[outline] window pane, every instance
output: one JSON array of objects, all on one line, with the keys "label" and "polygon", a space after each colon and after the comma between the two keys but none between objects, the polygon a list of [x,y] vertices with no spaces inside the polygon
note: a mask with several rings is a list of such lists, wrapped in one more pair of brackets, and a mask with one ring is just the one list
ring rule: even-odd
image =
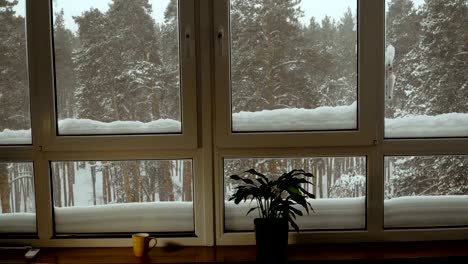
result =
[{"label": "window pane", "polygon": [[15,144],[32,144],[31,133],[29,93],[27,58],[25,12],[25,0],[14,1],[0,1],[0,104],[0,145]]},{"label": "window pane", "polygon": [[36,226],[35,201],[34,190],[33,164],[28,162],[20,163],[0,163],[0,233],[27,234],[37,233]]},{"label": "window pane", "polygon": [[385,159],[385,228],[421,227],[462,226],[468,226],[468,156],[392,156]]},{"label": "window pane", "polygon": [[305,211],[303,216],[298,216],[296,223],[303,229],[364,229],[366,225],[366,181],[367,175],[366,157],[308,157],[304,158],[258,158],[224,159],[225,231],[249,231],[254,229],[253,219],[259,216],[257,210],[246,216],[249,208],[254,207],[247,202],[236,205],[233,201],[228,201],[239,182],[232,180],[228,176],[235,174],[252,178],[243,172],[252,168],[274,179],[284,173],[294,169],[303,169],[315,176],[311,181],[314,186],[308,185],[305,189],[316,195],[317,199],[309,201],[314,209],[308,216]]},{"label": "window pane", "polygon": [[166,133],[181,133],[180,80],[178,24],[178,1],[162,0],[139,1],[135,0],[92,0],[80,1],[58,0],[53,2],[54,14],[53,30],[54,34],[55,68],[58,124],[58,133],[64,135]]},{"label": "window pane", "polygon": [[159,232],[194,232],[193,203],[193,189],[192,160],[139,160],[137,161],[93,161],[51,162],[52,174],[55,229],[57,234],[77,233]]},{"label": "window pane", "polygon": [[426,0],[406,0],[402,1],[390,0],[387,2],[386,33],[387,42],[386,63],[386,106],[385,137],[390,138],[457,137],[468,137],[468,46],[467,42],[468,8],[468,2],[464,0],[430,1]]},{"label": "window pane", "polygon": [[326,2],[318,0],[290,1],[279,0],[257,1],[231,0],[230,22],[231,28],[231,82],[232,128],[234,132],[265,131],[340,130],[357,128],[357,47],[356,0],[347,0]]}]

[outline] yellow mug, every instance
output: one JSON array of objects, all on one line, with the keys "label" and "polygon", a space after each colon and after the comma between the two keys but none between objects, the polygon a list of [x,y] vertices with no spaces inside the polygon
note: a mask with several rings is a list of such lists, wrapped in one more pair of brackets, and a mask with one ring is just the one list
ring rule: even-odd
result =
[{"label": "yellow mug", "polygon": [[[157,239],[154,237],[150,237],[148,233],[138,233],[132,235],[132,240],[134,255],[137,257],[142,257],[147,255],[149,251],[153,249],[157,244]],[[153,239],[155,241],[154,245],[150,247],[150,244]]]}]

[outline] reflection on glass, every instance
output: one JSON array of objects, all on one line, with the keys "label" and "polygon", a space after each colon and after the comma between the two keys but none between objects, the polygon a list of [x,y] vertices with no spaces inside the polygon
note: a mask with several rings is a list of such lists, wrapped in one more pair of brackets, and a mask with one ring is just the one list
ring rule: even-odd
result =
[{"label": "reflection on glass", "polygon": [[315,212],[309,216],[297,217],[297,223],[301,229],[361,229],[365,227],[366,205],[365,207],[367,174],[366,165],[366,157],[305,157],[303,158],[258,158],[224,159],[225,229],[227,231],[244,231],[253,230],[253,219],[258,216],[254,212],[246,216],[248,210],[251,206],[249,202],[236,205],[228,198],[233,194],[238,182],[230,180],[229,176],[235,174],[244,176],[249,174],[243,172],[252,168],[266,175],[275,178],[293,169],[303,169],[315,176],[312,180],[313,186],[305,185],[306,190],[316,195],[317,199],[310,201]]}]

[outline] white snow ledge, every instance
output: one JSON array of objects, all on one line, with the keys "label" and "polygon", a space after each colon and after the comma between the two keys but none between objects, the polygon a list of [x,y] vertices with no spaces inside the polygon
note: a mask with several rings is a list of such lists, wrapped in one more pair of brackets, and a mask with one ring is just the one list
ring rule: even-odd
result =
[{"label": "white snow ledge", "polygon": [[[233,130],[237,132],[244,132],[295,131],[334,130],[355,129],[357,125],[357,105],[354,103],[348,106],[326,107],[320,107],[313,109],[299,109],[293,108],[287,109],[267,110],[256,112],[241,112],[233,114]],[[454,137],[468,137],[468,113],[451,113],[433,116],[421,115],[409,116],[392,119],[385,119],[385,136],[389,138]],[[148,134],[181,133],[181,125],[180,121],[169,119],[161,119],[146,123],[135,121],[127,121],[103,122],[86,119],[65,119],[59,121],[59,134],[64,135],[94,135],[117,134]],[[31,144],[31,130],[12,130],[6,129],[0,132],[0,144]]]},{"label": "white snow ledge", "polygon": [[[55,208],[55,226],[57,233],[65,234],[70,233],[138,232],[194,232],[193,206],[192,202],[159,202],[157,203],[145,203],[121,204],[84,207]],[[434,227],[468,226],[468,196],[421,196],[396,198],[384,201],[385,211],[385,228]],[[357,198],[325,199],[310,200],[316,212],[297,218],[297,222],[302,229],[365,229],[365,197]],[[253,220],[256,216],[255,212],[248,216],[244,216],[250,207],[248,203],[236,205],[231,202],[225,202],[225,231],[248,231],[253,230]],[[36,233],[35,214],[0,214],[0,233]]]},{"label": "white snow ledge", "polygon": [[0,131],[0,145],[13,144],[11,145],[18,144],[32,144],[31,130],[15,130],[5,129],[2,131]]},{"label": "white snow ledge", "polygon": [[97,233],[120,232],[194,232],[193,202],[161,202],[149,203],[132,203],[94,206],[74,207],[54,208],[55,216],[55,229],[58,234],[77,233]]},{"label": "white snow ledge", "polygon": [[293,108],[270,110],[266,110],[255,112],[245,112],[233,113],[232,119],[233,131],[240,132],[260,131],[264,132],[271,131],[298,131],[321,130],[336,130],[353,129],[357,128],[357,105],[356,102],[348,106],[342,106],[330,107],[326,106],[313,109]]},{"label": "white snow ledge", "polygon": [[468,137],[468,113],[447,113],[449,114],[444,114],[433,116],[422,115],[408,116],[392,119],[385,119],[385,136],[388,138],[410,138],[425,137],[423,138],[432,137]]},{"label": "white snow ledge", "polygon": [[59,134],[64,135],[90,135],[97,134],[95,135],[106,134],[129,134],[174,133],[181,133],[181,123],[178,121],[170,119],[161,119],[145,123],[138,121],[125,121],[103,122],[87,119],[65,119],[63,120],[59,120],[58,129],[59,127]]}]

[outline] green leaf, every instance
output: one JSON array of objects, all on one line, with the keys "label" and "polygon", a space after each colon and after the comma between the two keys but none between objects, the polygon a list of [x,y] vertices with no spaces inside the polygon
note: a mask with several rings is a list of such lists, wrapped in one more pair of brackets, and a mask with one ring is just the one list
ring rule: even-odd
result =
[{"label": "green leaf", "polygon": [[292,218],[288,218],[288,220],[291,225],[295,230],[297,232],[299,232],[299,227],[294,221]]},{"label": "green leaf", "polygon": [[246,215],[247,215],[253,211],[259,208],[260,207],[256,207],[254,208],[250,208]]},{"label": "green leaf", "polygon": [[291,206],[289,206],[289,210],[300,216],[304,216],[303,215],[302,211],[299,210]]},{"label": "green leaf", "polygon": [[299,189],[293,186],[291,186],[287,187],[287,189],[288,193],[292,194],[293,193],[298,195],[302,195],[302,194]]},{"label": "green leaf", "polygon": [[260,178],[256,178],[257,181],[262,185],[267,185],[267,184],[264,179]]},{"label": "green leaf", "polygon": [[269,181],[268,178],[264,175],[260,173],[253,169],[248,169],[250,170],[245,171],[245,173],[249,173],[255,175],[256,175],[262,178],[267,182]]}]

